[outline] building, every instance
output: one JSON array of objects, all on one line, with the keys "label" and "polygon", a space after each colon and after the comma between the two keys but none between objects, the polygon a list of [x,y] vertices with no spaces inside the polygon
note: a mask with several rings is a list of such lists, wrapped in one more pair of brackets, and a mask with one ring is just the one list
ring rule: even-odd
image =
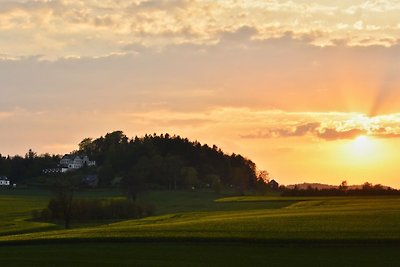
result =
[{"label": "building", "polygon": [[271,181],[270,180],[268,184],[270,188],[270,189],[274,190],[278,190],[279,188],[279,183],[277,182],[273,179]]},{"label": "building", "polygon": [[0,176],[0,186],[10,186],[10,182],[6,176]]},{"label": "building", "polygon": [[79,169],[85,166],[90,167],[97,165],[95,161],[90,161],[88,157],[87,156],[83,156],[83,157],[77,155],[75,156],[69,154],[65,154],[61,160],[60,159],[59,167],[70,170],[74,170]]},{"label": "building", "polygon": [[76,156],[69,154],[65,154],[60,161],[57,167],[55,168],[43,169],[43,173],[47,174],[56,173],[64,173],[70,171],[77,170],[85,166],[89,167],[96,166],[96,162],[94,161],[90,161],[90,159],[86,156],[82,156],[76,155]]},{"label": "building", "polygon": [[82,180],[82,185],[90,187],[96,187],[98,184],[98,179],[97,175],[89,175],[85,176]]}]

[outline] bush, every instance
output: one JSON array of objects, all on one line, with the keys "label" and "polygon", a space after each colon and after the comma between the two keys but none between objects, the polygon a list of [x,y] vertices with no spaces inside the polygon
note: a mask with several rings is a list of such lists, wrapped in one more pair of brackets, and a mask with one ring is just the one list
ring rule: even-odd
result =
[{"label": "bush", "polygon": [[[96,199],[76,199],[72,201],[72,208],[71,219],[76,221],[107,220],[134,219],[140,218],[153,215],[155,210],[153,205],[138,204],[124,199],[110,199],[106,200]],[[63,207],[59,200],[55,199],[51,199],[48,204],[47,208],[40,211],[37,210],[33,211],[33,217],[35,220],[48,221],[64,220]]]}]

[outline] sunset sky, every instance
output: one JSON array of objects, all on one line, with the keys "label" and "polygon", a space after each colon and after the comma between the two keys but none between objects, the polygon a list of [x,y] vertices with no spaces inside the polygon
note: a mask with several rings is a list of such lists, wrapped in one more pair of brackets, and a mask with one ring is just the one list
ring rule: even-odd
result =
[{"label": "sunset sky", "polygon": [[267,170],[282,184],[310,182],[337,184],[346,179],[350,185],[367,181],[400,188],[400,1],[366,1],[294,0],[290,1],[232,0],[175,1],[151,0],[1,0],[0,5],[0,154],[25,154],[30,148],[39,153],[66,153],[77,148],[77,144],[85,137],[95,138],[115,130],[122,130],[130,137],[147,133],[167,133],[179,135],[211,145],[215,144],[228,153],[239,153],[253,160],[261,170]]}]

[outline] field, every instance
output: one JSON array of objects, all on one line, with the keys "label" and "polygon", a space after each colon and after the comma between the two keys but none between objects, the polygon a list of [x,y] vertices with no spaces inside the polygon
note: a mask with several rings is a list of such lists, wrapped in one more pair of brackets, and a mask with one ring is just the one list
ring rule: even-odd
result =
[{"label": "field", "polygon": [[[400,197],[316,197],[312,198],[298,197],[233,197],[217,195],[210,192],[152,192],[141,196],[140,201],[154,204],[157,208],[157,215],[148,218],[118,222],[102,222],[96,225],[76,224],[74,229],[64,230],[54,224],[32,222],[28,220],[33,209],[39,209],[44,207],[50,195],[39,191],[0,191],[1,226],[0,233],[0,264],[11,265],[76,266],[79,262],[82,266],[99,265],[99,261],[105,265],[117,262],[128,265],[137,264],[144,266],[192,265],[196,266],[211,265],[252,266],[263,265],[268,262],[276,266],[302,265],[306,266],[337,265],[366,266],[394,266],[398,259],[397,253],[400,247]],[[98,192],[78,192],[79,197],[122,197],[118,192]],[[47,254],[53,256],[44,260]]]}]

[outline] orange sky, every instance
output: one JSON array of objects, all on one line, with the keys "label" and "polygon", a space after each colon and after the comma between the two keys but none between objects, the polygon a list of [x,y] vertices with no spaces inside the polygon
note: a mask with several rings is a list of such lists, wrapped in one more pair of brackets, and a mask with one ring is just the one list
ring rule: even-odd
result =
[{"label": "orange sky", "polygon": [[3,155],[24,154],[30,147],[38,152],[64,153],[77,148],[77,144],[85,137],[97,137],[113,130],[122,130],[129,136],[155,132],[177,134],[221,147],[225,151],[239,153],[252,159],[260,169],[267,169],[280,183],[316,182],[338,184],[344,179],[353,184],[366,182],[380,183],[400,188],[398,157],[397,152],[400,148],[400,75],[399,18],[400,2],[392,1],[318,1],[184,1],[112,1],[45,0],[39,1],[9,1],[0,4],[0,151]]}]

